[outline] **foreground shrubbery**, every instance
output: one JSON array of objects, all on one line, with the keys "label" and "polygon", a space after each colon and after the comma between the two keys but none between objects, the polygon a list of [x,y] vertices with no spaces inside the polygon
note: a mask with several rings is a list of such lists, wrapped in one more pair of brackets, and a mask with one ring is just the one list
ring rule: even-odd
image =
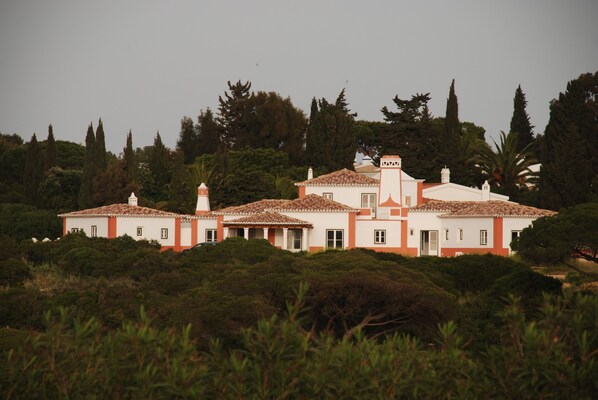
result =
[{"label": "foreground shrubbery", "polygon": [[303,329],[300,301],[290,308],[286,318],[271,317],[244,331],[238,349],[227,351],[217,342],[212,342],[209,350],[199,353],[190,337],[190,327],[177,331],[152,327],[143,308],[139,322],[128,322],[114,331],[104,332],[97,320],[71,321],[64,312],[53,320],[48,314],[48,327],[45,333],[29,336],[20,349],[3,352],[4,364],[0,371],[3,396],[10,398],[211,398],[226,399],[253,398],[292,399],[315,398],[346,399],[413,398],[564,398],[593,399],[598,388],[598,298],[579,295],[564,297],[546,297],[538,312],[541,318],[528,322],[517,300],[512,300],[500,314],[506,327],[499,344],[479,353],[471,353],[452,322],[440,326],[438,340],[432,345],[407,336],[393,335],[382,341],[368,339],[358,331],[354,337],[339,340],[327,335],[315,337]]}]

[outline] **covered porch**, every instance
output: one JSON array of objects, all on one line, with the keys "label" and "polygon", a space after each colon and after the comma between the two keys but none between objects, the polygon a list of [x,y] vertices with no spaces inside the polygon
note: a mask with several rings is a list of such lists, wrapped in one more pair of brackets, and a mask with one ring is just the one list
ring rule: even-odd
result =
[{"label": "covered porch", "polygon": [[286,250],[294,252],[307,251],[309,247],[309,230],[313,226],[308,222],[273,212],[267,212],[227,221],[223,221],[223,239],[230,237],[242,237],[246,239],[266,239],[274,246]]}]

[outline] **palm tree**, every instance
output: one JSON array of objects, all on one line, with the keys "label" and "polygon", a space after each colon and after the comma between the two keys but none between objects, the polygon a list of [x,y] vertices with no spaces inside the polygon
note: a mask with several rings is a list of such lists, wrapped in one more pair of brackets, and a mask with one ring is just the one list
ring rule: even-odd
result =
[{"label": "palm tree", "polygon": [[531,151],[533,142],[529,144],[520,151],[517,151],[518,134],[514,132],[506,134],[501,131],[500,140],[499,144],[493,141],[496,148],[496,153],[489,148],[480,152],[479,157],[479,161],[483,172],[488,176],[488,180],[491,185],[498,188],[498,192],[511,196],[529,188],[529,185],[533,183],[537,180],[537,173],[531,170],[530,167],[538,162]]}]

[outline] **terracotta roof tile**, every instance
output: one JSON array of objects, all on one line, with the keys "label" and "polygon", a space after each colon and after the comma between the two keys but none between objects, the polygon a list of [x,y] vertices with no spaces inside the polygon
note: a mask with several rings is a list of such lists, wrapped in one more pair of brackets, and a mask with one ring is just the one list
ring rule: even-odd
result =
[{"label": "terracotta roof tile", "polygon": [[246,204],[237,206],[233,206],[213,211],[209,214],[216,215],[227,215],[231,214],[236,215],[248,215],[260,213],[267,209],[275,208],[284,205],[292,200],[278,199],[265,199]]},{"label": "terracotta roof tile", "polygon": [[379,182],[378,180],[369,177],[347,169],[340,170],[308,180],[296,183],[297,186],[378,186]]},{"label": "terracotta roof tile", "polygon": [[270,209],[269,211],[274,211],[278,212],[287,211],[291,212],[302,211],[320,211],[343,212],[357,212],[359,211],[343,204],[322,197],[314,194],[311,194],[291,201],[278,207]]},{"label": "terracotta roof tile", "polygon": [[432,200],[427,203],[411,208],[409,212],[446,212],[441,217],[473,217],[477,216],[484,217],[499,217],[503,216],[522,217],[537,217],[548,216],[556,214],[554,211],[547,210],[505,201],[444,201]]},{"label": "terracotta roof tile", "polygon": [[151,208],[126,204],[113,204],[104,206],[71,212],[69,213],[59,214],[60,217],[73,217],[80,216],[84,217],[99,216],[120,216],[143,217],[149,216],[156,217],[179,217],[192,218],[195,216],[188,215],[184,215],[153,209]]},{"label": "terracotta roof tile", "polygon": [[306,227],[311,228],[312,224],[306,221],[290,217],[274,212],[262,212],[264,213],[255,214],[240,218],[223,222],[223,226],[289,226]]}]

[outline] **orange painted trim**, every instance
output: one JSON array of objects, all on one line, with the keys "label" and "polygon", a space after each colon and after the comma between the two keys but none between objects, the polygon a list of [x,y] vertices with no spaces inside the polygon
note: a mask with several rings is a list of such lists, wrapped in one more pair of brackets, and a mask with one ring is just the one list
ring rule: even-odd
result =
[{"label": "orange painted trim", "polygon": [[273,228],[269,228],[268,231],[268,240],[270,244],[274,246],[275,244],[275,229]]},{"label": "orange painted trim", "polygon": [[310,252],[314,252],[323,251],[324,249],[324,247],[322,246],[309,246],[308,251]]},{"label": "orange painted trim", "polygon": [[380,252],[393,253],[402,255],[407,256],[417,256],[418,249],[416,248],[391,247],[384,247],[380,246],[382,247],[359,247],[365,249],[372,250],[376,252]]},{"label": "orange painted trim", "polygon": [[391,195],[389,193],[389,196],[387,200],[383,203],[380,204],[381,207],[400,207],[401,205],[393,200]]},{"label": "orange painted trim", "polygon": [[408,207],[407,209],[406,207],[401,209],[401,216],[403,217],[407,217],[408,215]]},{"label": "orange painted trim", "polygon": [[390,215],[393,216],[402,216],[402,213],[400,208],[396,209],[391,209],[390,211]]},{"label": "orange painted trim", "polygon": [[208,213],[211,211],[205,210],[196,210],[195,213],[195,215],[203,215]]},{"label": "orange painted trim", "polygon": [[446,257],[452,257],[456,256],[456,253],[459,252],[465,254],[491,254],[503,256],[508,256],[509,254],[508,249],[501,249],[497,250],[493,248],[443,248],[441,251],[441,256]]},{"label": "orange painted trim", "polygon": [[64,216],[62,219],[63,235],[64,236],[66,236],[67,232],[67,220]]},{"label": "orange painted trim", "polygon": [[493,217],[493,250],[497,255],[503,248],[503,238],[502,234],[503,230],[503,217]]},{"label": "orange painted trim", "polygon": [[198,243],[198,221],[197,219],[193,219],[192,221],[191,219],[191,246],[192,246]]},{"label": "orange painted trim", "polygon": [[181,219],[179,218],[175,218],[175,230],[174,235],[175,233],[174,242],[174,250],[176,251],[180,251],[181,249]]},{"label": "orange painted trim", "polygon": [[224,231],[223,222],[224,216],[222,215],[218,215],[217,218],[217,242],[221,242],[224,238]]},{"label": "orange painted trim", "polygon": [[422,204],[423,200],[423,182],[417,182],[417,204],[415,205],[419,205]]},{"label": "orange painted trim", "polygon": [[107,236],[109,239],[114,238],[116,238],[117,228],[117,221],[116,217],[108,217],[108,236]]},{"label": "orange painted trim", "polygon": [[370,216],[372,210],[369,208],[360,208],[358,214],[358,215],[363,216]]},{"label": "orange painted trim", "polygon": [[[408,229],[408,221],[404,220],[405,221],[401,221],[401,248],[403,249],[407,249]],[[417,247],[416,250],[416,256],[417,254]]]},{"label": "orange painted trim", "polygon": [[301,198],[305,197],[306,189],[306,187],[304,186],[299,186],[298,189],[298,197]]},{"label": "orange painted trim", "polygon": [[354,213],[348,213],[349,219],[348,229],[349,233],[348,240],[348,244],[347,248],[350,249],[355,247],[356,225],[356,214]]}]

